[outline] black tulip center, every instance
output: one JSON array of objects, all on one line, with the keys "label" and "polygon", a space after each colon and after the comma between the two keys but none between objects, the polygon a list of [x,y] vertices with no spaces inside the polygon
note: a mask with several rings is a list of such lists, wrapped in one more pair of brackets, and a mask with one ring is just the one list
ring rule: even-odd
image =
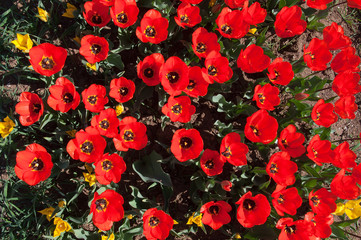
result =
[{"label": "black tulip center", "polygon": [[33,170],[38,171],[42,170],[44,166],[44,164],[42,160],[38,158],[34,158],[30,165]]},{"label": "black tulip center", "polygon": [[182,137],[180,141],[180,146],[183,148],[187,149],[191,147],[192,145],[192,140],[190,138],[186,137]]},{"label": "black tulip center", "polygon": [[247,210],[253,210],[255,208],[256,204],[253,200],[249,199],[245,199],[247,200],[244,200],[243,204],[243,208]]}]

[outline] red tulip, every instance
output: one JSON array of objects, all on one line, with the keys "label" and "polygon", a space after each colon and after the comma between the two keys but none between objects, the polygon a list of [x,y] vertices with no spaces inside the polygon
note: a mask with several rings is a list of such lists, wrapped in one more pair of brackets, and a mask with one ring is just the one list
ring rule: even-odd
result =
[{"label": "red tulip", "polygon": [[126,165],[123,159],[123,158],[116,154],[113,154],[109,155],[108,153],[103,155],[103,157],[95,162],[95,173],[97,181],[101,184],[106,185],[110,184],[111,182],[118,183],[121,179],[121,174],[125,172],[126,168]]},{"label": "red tulip", "polygon": [[209,32],[204,28],[201,27],[199,28],[193,32],[192,37],[192,47],[195,54],[200,58],[206,58],[209,53],[213,51],[219,52],[220,50],[220,45],[218,42],[218,38],[216,34],[212,32]]},{"label": "red tulip", "polygon": [[360,79],[360,75],[357,73],[355,73],[348,71],[339,74],[335,77],[332,86],[333,91],[338,95],[340,96],[340,97],[353,95],[358,93],[361,92],[361,85],[358,84]]},{"label": "red tulip", "polygon": [[[352,200],[357,198],[361,195],[361,190],[357,184],[359,179],[356,174],[356,176],[352,174],[353,175],[346,175],[346,171],[345,169],[341,169],[340,171],[333,179],[330,186],[333,194],[342,199]],[[361,183],[360,180],[359,183]]]},{"label": "red tulip", "polygon": [[17,103],[15,107],[15,111],[20,115],[19,119],[21,124],[24,126],[28,126],[31,125],[40,119],[44,111],[43,101],[42,100],[37,94],[28,92],[22,92],[19,99],[19,103]]},{"label": "red tulip", "polygon": [[282,8],[280,12],[276,15],[276,20],[274,24],[275,26],[276,35],[282,38],[287,38],[292,37],[296,35],[301,35],[306,29],[307,25],[306,21],[302,20],[301,18],[302,14],[302,10],[299,6],[295,5],[296,6],[288,7],[286,6]]},{"label": "red tulip", "polygon": [[48,43],[44,43],[37,46],[31,48],[29,52],[30,62],[34,70],[38,73],[45,76],[50,76],[60,71],[63,67],[67,56],[67,52],[64,48],[55,46],[55,45]]},{"label": "red tulip", "polygon": [[319,135],[315,135],[311,140],[307,148],[307,156],[318,165],[322,167],[322,163],[332,163],[335,156],[335,154],[331,149],[331,142],[327,140],[321,140]]},{"label": "red tulip", "polygon": [[245,0],[225,0],[226,5],[231,8],[243,8],[244,4],[247,1]]},{"label": "red tulip", "polygon": [[320,99],[314,106],[311,113],[311,117],[314,122],[318,125],[323,126],[327,128],[331,126],[333,123],[337,122],[338,118],[336,114],[334,112],[334,107],[331,103],[327,103],[322,99]]},{"label": "red tulip", "polygon": [[224,162],[228,161],[231,165],[238,166],[247,165],[247,161],[246,156],[249,150],[246,144],[242,143],[240,135],[237,133],[233,132],[228,134],[222,139],[222,143],[220,148],[220,152],[221,154],[220,159]]},{"label": "red tulip", "polygon": [[280,240],[286,240],[311,239],[310,237],[312,236],[314,231],[313,229],[313,225],[310,223],[304,220],[299,220],[295,221],[294,222],[292,218],[280,218],[276,225],[276,228],[281,229],[281,232],[278,238]]},{"label": "red tulip", "polygon": [[244,132],[246,137],[251,141],[254,142],[260,142],[264,144],[267,144],[273,141],[277,136],[278,123],[276,119],[269,115],[267,111],[265,110],[260,110],[248,117]]},{"label": "red tulip", "polygon": [[328,4],[334,0],[307,0],[307,5],[311,8],[320,9],[318,10],[323,10],[327,8],[327,4]]},{"label": "red tulip", "polygon": [[175,158],[182,162],[184,162],[188,160],[197,158],[200,154],[203,149],[203,141],[201,137],[199,132],[195,129],[188,129],[190,130],[182,129],[178,129],[174,134],[172,139],[171,148],[171,152],[174,154]]},{"label": "red tulip", "polygon": [[162,210],[158,210],[155,208],[151,208],[146,211],[143,215],[143,233],[148,240],[154,240],[158,239],[161,240],[165,240],[168,236],[170,231],[173,227],[173,221],[172,217],[167,214],[163,211]]},{"label": "red tulip", "polygon": [[213,176],[218,175],[222,173],[223,169],[224,162],[220,159],[220,155],[218,151],[211,150],[206,148],[200,160],[200,164],[203,171],[209,176]]},{"label": "red tulip", "polygon": [[341,26],[334,22],[329,26],[325,27],[323,30],[323,38],[327,45],[330,50],[336,50],[344,48],[350,46],[352,42],[351,42],[350,38],[344,35],[344,30]]},{"label": "red tulip", "polygon": [[162,17],[160,12],[156,11],[158,10],[150,9],[152,10],[147,11],[143,17],[142,19],[139,27],[137,27],[136,32],[137,37],[143,42],[145,43],[149,42],[154,44],[158,44],[163,41],[167,39],[168,32],[167,28],[168,28],[169,23],[167,19]]},{"label": "red tulip", "polygon": [[221,185],[222,189],[229,192],[230,191],[231,191],[232,186],[232,182],[231,182],[227,180],[223,180],[221,183]]},{"label": "red tulip", "polygon": [[187,87],[183,90],[186,94],[192,97],[204,96],[207,94],[209,83],[206,82],[206,76],[202,73],[202,69],[199,66],[189,67],[189,83]]},{"label": "red tulip", "polygon": [[172,122],[176,122],[178,121],[183,123],[187,123],[191,120],[191,116],[195,113],[196,109],[195,106],[191,105],[191,101],[189,97],[187,96],[182,96],[175,98],[172,96],[170,96],[167,103],[162,107],[162,113],[169,117]]},{"label": "red tulip", "polygon": [[134,82],[123,77],[113,79],[110,84],[110,89],[109,96],[113,98],[118,102],[123,103],[128,101],[133,98],[133,97],[135,90],[135,86]]},{"label": "red tulip", "polygon": [[274,106],[280,105],[279,90],[277,87],[275,87],[268,83],[263,86],[259,85],[256,86],[254,92],[253,101],[256,101],[257,105],[260,109],[270,110],[274,110]]},{"label": "red tulip", "polygon": [[333,162],[331,163],[335,166],[339,168],[346,168],[344,169],[356,167],[356,163],[355,161],[357,157],[357,156],[349,147],[349,143],[347,142],[343,142],[334,149],[333,152],[335,153],[335,157]]},{"label": "red tulip", "polygon": [[243,227],[247,228],[251,228],[256,225],[261,225],[265,223],[267,219],[270,214],[271,210],[270,204],[265,196],[261,194],[258,194],[252,198],[252,192],[248,192],[240,198],[236,203],[240,205],[237,210],[237,219]]},{"label": "red tulip", "polygon": [[177,15],[178,16],[174,17],[176,23],[183,28],[188,27],[193,27],[201,22],[200,10],[199,7],[195,6],[192,6],[192,5],[188,3],[188,4],[183,2],[183,3],[180,4],[177,10]]},{"label": "red tulip", "polygon": [[283,151],[284,151],[288,152],[291,157],[295,158],[299,157],[304,154],[306,150],[304,146],[302,144],[304,143],[305,139],[304,135],[301,133],[296,132],[296,129],[297,130],[295,126],[290,124],[284,129],[282,131],[279,138],[278,139],[278,147]]},{"label": "red tulip", "polygon": [[274,84],[284,85],[288,85],[293,78],[294,77],[294,73],[292,69],[292,65],[288,62],[284,62],[282,58],[276,58],[268,67],[267,69],[269,73],[267,75],[270,81]]},{"label": "red tulip", "polygon": [[305,221],[309,222],[310,224],[314,226],[314,234],[312,239],[316,239],[327,238],[331,235],[332,231],[330,225],[332,225],[334,221],[333,220],[333,216],[332,214],[326,215],[316,215],[312,212],[308,212],[305,216]]},{"label": "red tulip", "polygon": [[73,83],[66,78],[65,77],[61,77],[56,80],[56,81],[55,85],[50,86],[49,89],[50,95],[47,100],[48,105],[53,109],[57,111],[64,112],[62,113],[67,112],[71,109],[75,110],[79,104],[80,102],[80,97],[79,93],[75,90],[75,87]]},{"label": "red tulip", "polygon": [[297,172],[298,168],[297,164],[294,162],[290,161],[290,157],[288,153],[286,152],[277,152],[272,155],[266,167],[267,174],[279,185],[286,186],[293,185],[295,182],[295,178],[294,174]]},{"label": "red tulip", "polygon": [[14,169],[17,176],[22,180],[28,184],[32,186],[37,184],[42,181],[46,180],[51,174],[51,170],[53,166],[51,159],[51,155],[47,152],[45,148],[38,144],[34,143],[27,146],[26,150],[18,152],[16,155],[16,164]]},{"label": "red tulip", "polygon": [[81,46],[79,50],[79,52],[88,62],[92,64],[105,60],[108,56],[109,49],[109,45],[106,39],[105,38],[92,35],[85,35],[81,40]]},{"label": "red tulip", "polygon": [[361,9],[361,4],[360,0],[347,0],[347,5],[352,8],[356,8]]},{"label": "red tulip", "polygon": [[206,77],[205,79],[208,83],[212,84],[215,81],[219,83],[223,83],[229,80],[230,80],[233,75],[233,71],[229,65],[229,61],[226,57],[220,56],[222,55],[218,52],[214,51],[207,55],[206,59],[204,65],[205,63],[206,68],[203,68],[202,71]]},{"label": "red tulip", "polygon": [[360,63],[360,57],[355,54],[357,50],[353,47],[347,47],[345,48],[344,48],[337,54],[333,60],[332,59],[331,66],[332,70],[336,72],[337,73],[341,73],[347,71],[355,72],[359,72],[360,70],[358,67]]},{"label": "red tulip", "polygon": [[147,144],[148,140],[147,134],[146,133],[147,129],[145,125],[143,123],[137,122],[136,118],[130,117],[125,117],[119,122],[119,126],[120,132],[118,136],[114,138],[113,139],[114,144],[116,149],[119,151],[126,151],[130,148],[137,150],[143,149]]},{"label": "red tulip", "polygon": [[106,95],[106,90],[104,86],[100,85],[93,84],[88,88],[82,91],[82,99],[86,109],[92,112],[99,112],[104,109],[104,105],[108,103],[108,98]]},{"label": "red tulip", "polygon": [[205,226],[206,225],[210,226],[213,230],[217,230],[225,224],[228,224],[231,220],[229,213],[232,209],[231,205],[224,201],[211,201],[206,203],[201,207],[200,212],[203,213],[202,222]]},{"label": "red tulip", "polygon": [[335,111],[341,118],[346,119],[355,119],[355,112],[357,111],[358,107],[354,100],[356,100],[354,96],[345,96],[343,97],[342,97],[335,102]]},{"label": "red tulip", "polygon": [[164,63],[164,58],[162,54],[158,53],[154,53],[144,58],[143,61],[140,61],[137,66],[137,71],[138,77],[142,79],[145,84],[149,86],[154,86],[159,84],[160,82],[160,69]]},{"label": "red tulip", "polygon": [[259,2],[254,2],[249,8],[248,5],[248,1],[247,1],[243,10],[244,18],[246,22],[250,25],[256,25],[264,22],[267,14],[267,10],[262,8]]},{"label": "red tulip", "polygon": [[119,121],[117,117],[115,109],[109,108],[108,109],[102,110],[99,115],[95,115],[92,119],[91,121],[91,125],[97,129],[101,135],[111,138],[116,137],[118,134],[118,129]]},{"label": "red tulip", "polygon": [[328,47],[325,41],[317,38],[313,38],[306,49],[306,47],[304,47],[304,61],[307,65],[312,71],[321,71],[326,69],[327,67],[327,63],[331,61],[332,57],[332,55],[328,48]]},{"label": "red tulip", "polygon": [[134,24],[137,20],[138,15],[139,11],[139,8],[138,8],[135,0],[124,0],[118,1],[118,0],[114,2],[114,6],[111,7],[110,13],[111,17],[113,20],[114,24],[122,28],[126,28]]},{"label": "red tulip", "polygon": [[276,189],[272,194],[272,199],[273,197],[272,204],[276,211],[280,216],[284,216],[284,212],[291,215],[295,215],[297,213],[297,209],[302,206],[302,199],[298,193],[298,192],[297,188],[293,187],[288,189],[287,190],[285,186],[277,185]]},{"label": "red tulip", "polygon": [[163,65],[160,70],[160,77],[161,83],[165,91],[169,94],[174,96],[178,95],[187,87],[189,83],[189,79],[188,77],[189,71],[188,67],[179,57],[173,56],[168,59]]},{"label": "red tulip", "polygon": [[94,1],[89,1],[84,4],[84,8],[85,12],[83,12],[83,15],[88,24],[94,27],[103,27],[109,23],[111,19],[111,17],[109,13],[109,6],[107,6],[96,0],[92,0]]},{"label": "red tulip", "polygon": [[75,139],[70,140],[67,145],[66,149],[68,153],[73,159],[78,160],[78,159],[83,162],[92,163],[96,161],[102,157],[106,146],[106,142],[104,138],[100,135],[97,129],[91,126],[83,130],[78,131],[75,135]]},{"label": "red tulip", "polygon": [[124,216],[124,211],[123,207],[124,201],[123,197],[118,193],[110,189],[106,189],[100,196],[96,191],[90,206],[90,213],[93,213],[92,222],[93,220],[94,225],[98,227],[101,231],[106,231],[110,230],[113,225],[113,222],[117,222],[121,220]]},{"label": "red tulip", "polygon": [[315,192],[312,190],[309,195],[309,203],[312,209],[312,211],[318,215],[321,215],[326,216],[332,213],[336,210],[337,206],[336,205],[337,196],[330,192],[324,188],[321,188]]},{"label": "red tulip", "polygon": [[260,47],[254,44],[253,44],[249,46],[244,50],[242,49],[239,56],[237,60],[237,66],[243,71],[247,73],[252,73],[261,72],[269,66],[270,62],[270,58],[266,55],[264,53],[263,49]]},{"label": "red tulip", "polygon": [[243,13],[239,10],[231,10],[230,8],[226,7],[224,8],[223,8],[221,12],[217,18],[216,21],[218,28],[215,30],[218,30],[222,36],[226,37],[227,38],[234,38],[238,39],[241,38],[247,34],[249,30],[250,26],[246,21]]}]

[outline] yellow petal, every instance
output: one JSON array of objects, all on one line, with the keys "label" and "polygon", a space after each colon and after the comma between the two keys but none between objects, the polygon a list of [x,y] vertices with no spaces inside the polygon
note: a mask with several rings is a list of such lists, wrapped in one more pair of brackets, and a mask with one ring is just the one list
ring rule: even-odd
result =
[{"label": "yellow petal", "polygon": [[193,218],[193,222],[198,226],[200,227],[203,226],[202,219],[202,215],[203,214],[199,215]]},{"label": "yellow petal", "polygon": [[234,237],[236,239],[241,239],[242,238],[240,234],[238,233],[236,233]]},{"label": "yellow petal", "polygon": [[95,174],[92,174],[83,172],[84,177],[86,182],[89,182],[89,185],[92,186],[96,183],[96,179]]},{"label": "yellow petal", "polygon": [[58,207],[60,207],[61,208],[65,206],[66,204],[66,202],[62,200],[60,202],[59,200]]},{"label": "yellow petal", "polygon": [[88,63],[85,65],[94,71],[96,71],[97,70],[96,65],[97,64],[92,64]]},{"label": "yellow petal", "polygon": [[254,34],[257,30],[257,28],[251,28],[249,31],[250,34]]},{"label": "yellow petal", "polygon": [[179,224],[176,220],[173,219],[173,223],[174,225]]},{"label": "yellow petal", "polygon": [[192,216],[189,217],[187,223],[185,224],[189,225],[192,225],[193,223],[193,217],[195,213],[195,211],[192,215]]},{"label": "yellow petal", "polygon": [[109,237],[107,236],[103,236],[102,235],[101,240],[114,240],[115,238],[114,233],[112,233]]},{"label": "yellow petal", "polygon": [[344,214],[345,212],[345,206],[344,204],[339,202],[338,204],[337,202],[337,208],[335,212],[331,214],[337,215],[339,216]]},{"label": "yellow petal", "polygon": [[77,8],[75,6],[69,3],[67,3],[67,7],[66,12],[61,16],[69,18],[75,18],[74,13],[75,10],[76,12]]},{"label": "yellow petal", "polygon": [[130,215],[127,215],[127,217],[129,220],[133,219],[134,216],[132,214],[128,214]]},{"label": "yellow petal", "polygon": [[36,17],[39,17],[42,21],[47,22],[49,17],[50,17],[50,14],[45,10],[39,7],[38,6],[38,11],[39,15]]},{"label": "yellow petal", "polygon": [[48,221],[51,221],[51,218],[50,218],[52,215],[55,209],[53,207],[49,207],[49,208],[44,209],[40,211],[37,211],[43,215],[45,215]]},{"label": "yellow petal", "polygon": [[73,38],[74,41],[80,44],[81,43],[81,39],[77,36]]},{"label": "yellow petal", "polygon": [[66,132],[70,137],[74,138],[77,131],[73,129],[71,130],[66,131]]},{"label": "yellow petal", "polygon": [[117,105],[115,111],[116,109],[116,115],[118,116],[122,114],[124,110],[124,106],[120,103],[121,104]]}]

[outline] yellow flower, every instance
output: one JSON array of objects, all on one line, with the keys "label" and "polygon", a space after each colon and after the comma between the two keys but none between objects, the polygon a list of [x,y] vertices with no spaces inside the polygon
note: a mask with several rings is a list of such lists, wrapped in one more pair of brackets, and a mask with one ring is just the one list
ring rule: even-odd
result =
[{"label": "yellow flower", "polygon": [[66,131],[66,132],[70,137],[74,138],[77,131],[73,129],[71,130]]},{"label": "yellow flower", "polygon": [[77,36],[76,36],[72,39],[79,44],[81,43],[81,39]]},{"label": "yellow flower", "polygon": [[92,186],[96,183],[96,179],[95,174],[87,173],[83,172],[84,177],[86,182],[89,182],[89,185]]},{"label": "yellow flower", "polygon": [[189,225],[193,224],[193,223],[200,227],[204,225],[203,224],[201,220],[202,220],[202,214],[198,215],[199,216],[194,217],[195,213],[195,211],[190,218],[189,216],[189,218],[186,224]]},{"label": "yellow flower", "polygon": [[216,1],[217,0],[210,0],[209,5],[209,7],[213,7]]},{"label": "yellow flower", "polygon": [[91,165],[86,163],[84,166],[85,168],[88,172],[88,173],[92,173],[93,171],[93,169]]},{"label": "yellow flower", "polygon": [[58,217],[55,217],[54,220],[54,225],[56,225],[56,227],[54,231],[53,236],[56,237],[60,236],[61,233],[65,231],[67,231],[67,232],[71,230],[72,229],[68,222],[65,221]]},{"label": "yellow flower", "polygon": [[74,13],[77,9],[75,6],[69,3],[67,3],[67,7],[66,12],[61,16],[65,17],[70,18],[75,18]]},{"label": "yellow flower", "polygon": [[240,234],[238,233],[236,233],[234,237],[236,239],[241,239],[242,238]]},{"label": "yellow flower", "polygon": [[174,225],[179,224],[176,220],[173,219],[173,223]]},{"label": "yellow flower", "polygon": [[129,220],[133,219],[134,216],[131,214],[130,214],[126,216]]},{"label": "yellow flower", "polygon": [[85,65],[94,71],[97,71],[97,68],[95,63],[93,64],[88,63]]},{"label": "yellow flower", "polygon": [[0,122],[0,133],[2,137],[3,138],[7,137],[13,130],[14,129],[15,123],[7,116],[4,120],[4,122]]},{"label": "yellow flower", "polygon": [[45,215],[48,221],[51,221],[51,217],[55,209],[52,207],[48,207],[50,208],[46,208],[40,211],[37,211],[43,215]]},{"label": "yellow flower", "polygon": [[257,31],[257,28],[251,28],[248,33],[253,34]]},{"label": "yellow flower", "polygon": [[67,203],[63,200],[61,200],[60,202],[59,200],[58,207],[63,208],[66,204]]},{"label": "yellow flower", "polygon": [[120,103],[121,104],[117,105],[115,111],[116,109],[116,115],[118,116],[123,113],[124,109],[124,106]]},{"label": "yellow flower", "polygon": [[345,212],[345,205],[343,203],[339,202],[338,204],[337,202],[337,208],[335,212],[331,214],[337,215],[339,216],[344,214]]},{"label": "yellow flower", "polygon": [[30,49],[31,49],[33,45],[33,41],[30,38],[29,34],[22,35],[22,34],[17,33],[17,39],[12,41],[11,43],[15,45],[15,47],[21,50],[25,53],[28,53]]},{"label": "yellow flower", "polygon": [[38,11],[39,15],[36,16],[42,20],[42,21],[47,22],[49,17],[50,17],[50,14],[45,10],[39,7],[38,6]]},{"label": "yellow flower", "polygon": [[360,202],[361,204],[361,199],[357,200],[349,200],[345,205],[345,212],[348,217],[352,220],[353,219],[355,219],[361,216],[361,207]]},{"label": "yellow flower", "polygon": [[112,233],[109,237],[105,235],[106,236],[101,236],[101,240],[114,240],[115,238],[114,233]]}]

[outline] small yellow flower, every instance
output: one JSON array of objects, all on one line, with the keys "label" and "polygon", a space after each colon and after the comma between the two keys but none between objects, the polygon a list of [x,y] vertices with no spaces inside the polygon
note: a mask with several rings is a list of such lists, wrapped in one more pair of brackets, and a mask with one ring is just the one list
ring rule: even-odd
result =
[{"label": "small yellow flower", "polygon": [[213,7],[216,1],[217,0],[210,0],[209,5],[209,7]]},{"label": "small yellow flower", "polygon": [[55,217],[54,220],[54,225],[56,225],[56,227],[54,231],[53,236],[56,237],[60,236],[61,233],[66,231],[67,232],[71,230],[72,229],[68,222],[65,221],[58,217]]},{"label": "small yellow flower", "polygon": [[84,166],[85,168],[88,172],[88,173],[92,173],[93,171],[93,169],[91,165],[86,163]]},{"label": "small yellow flower", "polygon": [[348,217],[352,220],[353,219],[355,219],[361,216],[361,207],[360,202],[361,204],[361,199],[357,200],[349,200],[345,205],[345,212]]},{"label": "small yellow flower", "polygon": [[61,200],[60,202],[59,200],[58,207],[62,208],[65,207],[66,203],[64,200]]},{"label": "small yellow flower", "polygon": [[21,35],[23,34],[17,33],[17,39],[12,41],[11,43],[15,45],[15,47],[24,52],[24,53],[28,53],[30,49],[31,49],[33,45],[33,41],[30,38],[29,34]]},{"label": "small yellow flower", "polygon": [[77,131],[73,129],[71,130],[66,131],[66,132],[70,137],[74,138]]},{"label": "small yellow flower", "polygon": [[133,219],[134,216],[131,214],[130,214],[126,216],[129,220]]},{"label": "small yellow flower", "polygon": [[253,34],[257,31],[257,28],[251,28],[248,33]]},{"label": "small yellow flower", "polygon": [[114,233],[112,233],[109,237],[105,235],[106,236],[101,236],[101,240],[114,240],[115,238]]},{"label": "small yellow flower", "polygon": [[345,205],[343,203],[339,202],[338,204],[337,202],[337,208],[335,212],[331,214],[337,215],[339,216],[344,214],[345,212]]},{"label": "small yellow flower", "polygon": [[7,137],[13,130],[14,129],[15,123],[7,116],[4,120],[4,122],[0,122],[0,133],[2,137],[3,138]]},{"label": "small yellow flower", "polygon": [[195,211],[190,218],[189,216],[189,218],[186,224],[188,225],[192,225],[193,223],[200,227],[203,226],[202,219],[202,214],[195,217],[194,218],[195,213]]},{"label": "small yellow flower", "polygon": [[79,44],[81,43],[81,39],[77,36],[72,39]]},{"label": "small yellow flower", "polygon": [[38,11],[39,15],[36,16],[42,20],[42,21],[47,22],[49,17],[50,17],[50,14],[45,10],[39,7],[38,6]]},{"label": "small yellow flower", "polygon": [[242,238],[240,234],[238,233],[236,233],[234,237],[236,239],[241,239]]},{"label": "small yellow flower", "polygon": [[48,207],[50,208],[46,208],[40,211],[37,211],[43,215],[45,215],[48,221],[51,221],[51,217],[55,209],[52,207]]},{"label": "small yellow flower", "polygon": [[75,18],[74,13],[77,9],[75,6],[69,3],[67,3],[67,7],[66,12],[61,16],[65,17],[70,18]]},{"label": "small yellow flower", "polygon": [[89,182],[89,185],[92,186],[96,183],[96,179],[95,174],[87,173],[83,172],[84,177],[86,182]]},{"label": "small yellow flower", "polygon": [[97,71],[97,68],[95,63],[93,64],[88,63],[85,65],[94,71]]},{"label": "small yellow flower", "polygon": [[118,116],[122,114],[124,110],[124,106],[120,103],[121,104],[117,105],[115,111],[116,109],[116,115]]},{"label": "small yellow flower", "polygon": [[173,219],[173,223],[174,225],[179,224],[176,220]]}]

